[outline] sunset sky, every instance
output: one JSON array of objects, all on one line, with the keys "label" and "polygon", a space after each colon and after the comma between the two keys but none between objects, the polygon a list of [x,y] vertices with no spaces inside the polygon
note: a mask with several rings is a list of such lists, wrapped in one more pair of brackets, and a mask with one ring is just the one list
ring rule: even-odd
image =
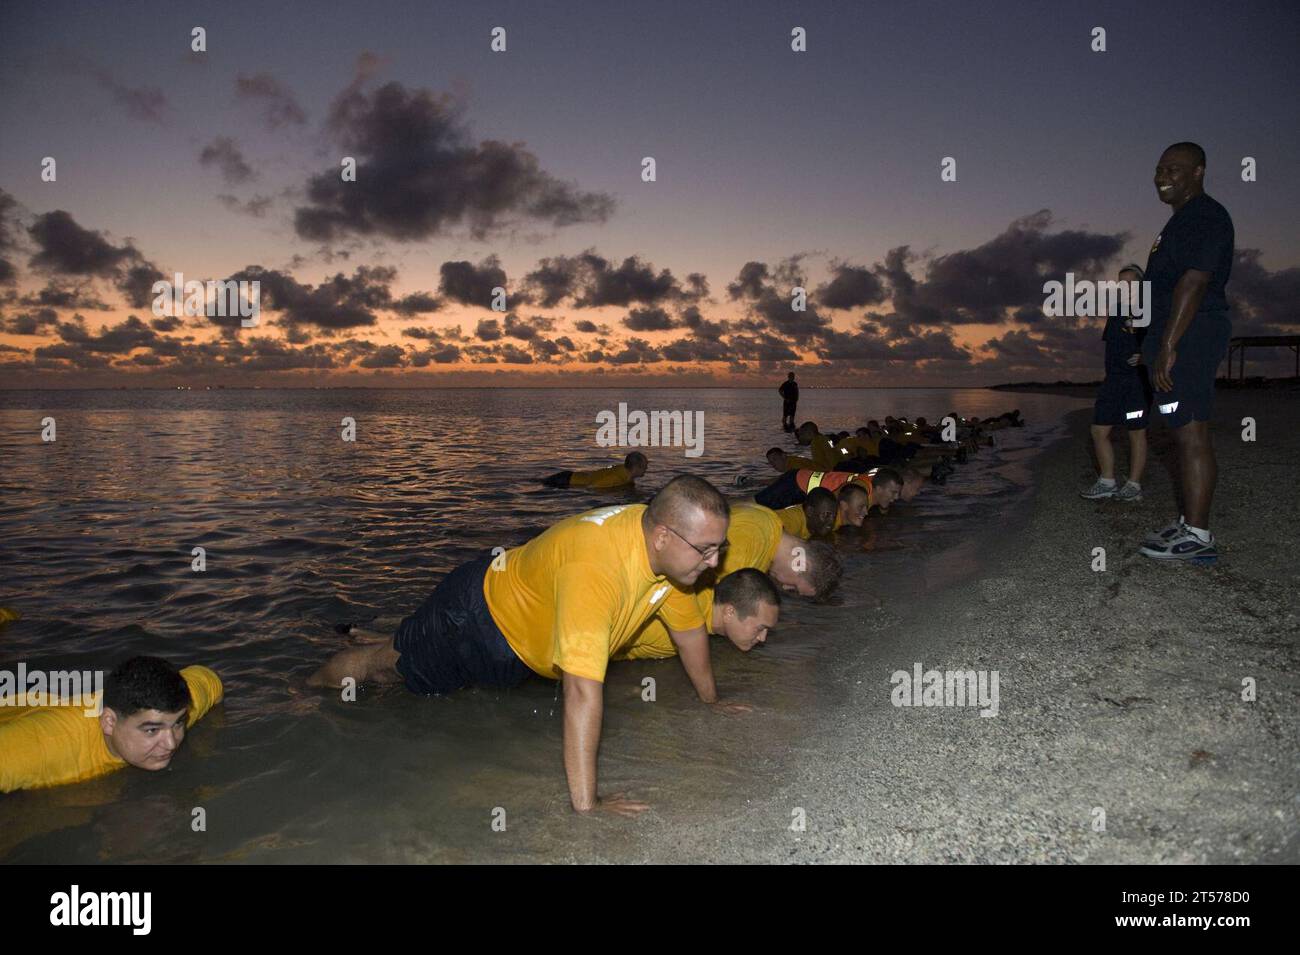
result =
[{"label": "sunset sky", "polygon": [[[10,1],[0,7],[0,387],[323,385],[772,384],[792,368],[807,385],[968,385],[1102,376],[1098,321],[1043,317],[1043,281],[1064,276],[1111,278],[1126,261],[1140,262],[1169,215],[1151,181],[1162,147],[1189,138],[1207,149],[1206,191],[1226,205],[1236,224],[1237,258],[1228,288],[1235,334],[1300,333],[1300,191],[1296,4],[786,3],[78,3]],[[262,323],[154,315],[151,284],[181,271],[186,279],[259,279]],[[1290,374],[1291,353],[1258,351],[1247,372]],[[789,309],[793,286],[808,288],[807,311]],[[505,286],[508,311],[492,311],[490,289]],[[356,157],[357,182],[341,181],[343,156]],[[790,50],[793,28],[807,29],[807,53]],[[940,181],[942,158],[956,159],[957,182]],[[1258,181],[1242,182],[1242,157],[1255,158]],[[190,50],[193,27],[206,29],[206,53]],[[655,158],[657,181],[642,182],[642,157]],[[492,52],[492,28],[505,28],[507,51]],[[1106,52],[1090,49],[1096,26],[1106,28]],[[41,181],[44,157],[55,158],[57,180]]]}]

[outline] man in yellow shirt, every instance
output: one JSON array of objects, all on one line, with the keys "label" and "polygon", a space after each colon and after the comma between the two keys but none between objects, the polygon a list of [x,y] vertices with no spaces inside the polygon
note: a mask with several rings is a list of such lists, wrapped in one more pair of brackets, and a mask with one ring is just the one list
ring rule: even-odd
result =
[{"label": "man in yellow shirt", "polygon": [[[198,665],[179,671],[160,658],[141,656],[126,661],[108,675],[101,700],[58,700],[30,706],[0,707],[0,792],[46,787],[89,780],[128,766],[154,771],[166,768],[183,742],[187,730],[224,697],[221,681],[212,670]],[[98,715],[86,716],[86,709],[100,709]]]},{"label": "man in yellow shirt", "polygon": [[785,532],[803,540],[826,535],[838,527],[841,522],[838,518],[839,504],[834,494],[824,488],[815,488],[808,495],[802,504],[796,504],[777,511],[778,516]]},{"label": "man in yellow shirt", "polygon": [[646,473],[648,466],[648,459],[643,453],[634,451],[627,455],[623,464],[599,469],[583,471],[563,471],[550,475],[541,482],[548,487],[585,487],[591,489],[607,489],[631,485]]},{"label": "man in yellow shirt", "polygon": [[812,459],[790,454],[778,447],[770,448],[765,456],[768,463],[775,470],[782,473],[789,470],[808,469],[815,469],[815,465]]},{"label": "man in yellow shirt", "polygon": [[728,533],[727,500],[704,479],[679,475],[658,492],[649,505],[635,504],[605,507],[567,518],[523,545],[454,569],[387,642],[342,651],[309,679],[313,686],[339,686],[349,677],[357,682],[402,683],[418,694],[446,693],[469,685],[516,686],[532,673],[564,683],[564,761],[573,808],[581,813],[601,808],[630,816],[648,807],[621,797],[597,798],[597,758],[603,712],[603,684],[608,663],[658,610],[674,584],[691,587],[705,570],[717,566]]},{"label": "man in yellow shirt", "polygon": [[798,444],[802,446],[809,446],[815,470],[832,470],[843,457],[825,435],[821,434],[816,423],[811,421],[806,421],[795,430],[795,437]]},{"label": "man in yellow shirt", "polygon": [[[701,586],[692,594],[700,617],[705,621],[707,634],[726,636],[738,650],[748,652],[766,640],[769,632],[778,623],[781,600],[780,593],[767,575],[754,568],[744,568],[723,578],[716,586]],[[669,626],[674,625],[688,630],[694,622],[694,617],[679,618],[666,609],[646,623],[631,643],[619,653],[617,659],[661,659],[678,655],[678,649],[672,639]],[[712,691],[712,696],[717,699],[710,672],[708,685],[702,699]]]}]

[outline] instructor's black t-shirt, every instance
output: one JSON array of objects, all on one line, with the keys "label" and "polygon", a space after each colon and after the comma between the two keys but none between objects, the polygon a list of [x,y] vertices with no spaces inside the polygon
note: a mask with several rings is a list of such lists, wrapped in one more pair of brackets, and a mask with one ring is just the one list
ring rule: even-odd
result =
[{"label": "instructor's black t-shirt", "polygon": [[1232,221],[1226,209],[1208,195],[1203,194],[1190,200],[1170,218],[1156,239],[1149,256],[1145,276],[1151,284],[1151,322],[1147,336],[1148,348],[1159,343],[1163,329],[1171,315],[1173,294],[1176,283],[1186,270],[1206,271],[1212,275],[1197,313],[1226,312],[1228,305],[1225,294],[1233,257],[1235,235]]},{"label": "instructor's black t-shirt", "polygon": [[797,402],[799,390],[797,383],[788,379],[780,386],[779,391],[784,400],[789,403]]}]

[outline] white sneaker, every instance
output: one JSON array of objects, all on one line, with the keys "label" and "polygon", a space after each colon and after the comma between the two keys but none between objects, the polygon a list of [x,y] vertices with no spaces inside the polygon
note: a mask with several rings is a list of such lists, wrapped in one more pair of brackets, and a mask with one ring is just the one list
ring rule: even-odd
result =
[{"label": "white sneaker", "polygon": [[1080,492],[1081,497],[1090,500],[1108,499],[1114,497],[1117,489],[1114,481],[1106,482],[1099,478],[1089,489]]},{"label": "white sneaker", "polygon": [[1140,484],[1129,480],[1114,494],[1114,500],[1127,503],[1134,503],[1142,500],[1142,490]]},{"label": "white sneaker", "polygon": [[1181,534],[1185,521],[1184,516],[1180,515],[1179,517],[1162,528],[1148,535],[1143,541],[1143,545],[1160,545]]}]

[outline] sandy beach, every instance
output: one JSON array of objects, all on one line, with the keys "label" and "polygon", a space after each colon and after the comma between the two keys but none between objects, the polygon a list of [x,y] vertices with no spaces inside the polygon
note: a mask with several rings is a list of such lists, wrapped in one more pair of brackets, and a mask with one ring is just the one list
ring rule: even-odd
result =
[{"label": "sandy beach", "polygon": [[[631,844],[593,839],[574,860],[642,858],[646,861],[823,862],[1294,863],[1300,860],[1296,820],[1300,719],[1295,588],[1300,575],[1276,531],[1296,525],[1297,395],[1221,390],[1214,424],[1220,476],[1213,517],[1221,555],[1217,567],[1163,566],[1135,552],[1142,537],[1175,515],[1168,464],[1169,434],[1156,427],[1143,501],[1133,505],[1081,501],[1076,492],[1095,477],[1086,437],[1091,411],[1070,414],[1071,437],[1041,456],[1037,496],[1021,527],[1006,528],[985,552],[986,572],[927,600],[900,607],[884,597],[881,610],[862,621],[863,646],[822,672],[822,697],[843,702],[809,720],[770,788],[707,820],[655,812],[640,820]],[[974,708],[906,708],[892,706],[890,674],[920,663],[929,668],[999,671],[999,715],[982,719]],[[1258,441],[1242,442],[1240,421],[1249,415],[1257,421]],[[1106,548],[1106,571],[1091,570],[1094,547]],[[1243,679],[1255,680],[1257,700],[1242,701]],[[755,723],[793,719],[756,712]]]}]

